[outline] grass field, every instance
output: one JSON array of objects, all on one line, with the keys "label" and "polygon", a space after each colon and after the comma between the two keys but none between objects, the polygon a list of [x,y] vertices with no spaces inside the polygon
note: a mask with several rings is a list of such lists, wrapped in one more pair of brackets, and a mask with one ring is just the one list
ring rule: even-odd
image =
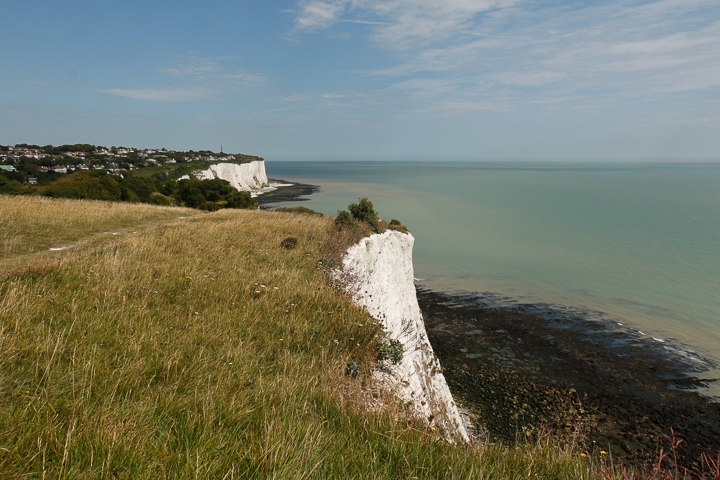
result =
[{"label": "grass field", "polygon": [[[326,251],[333,221],[325,217],[273,212],[225,210],[210,214],[174,208],[1,196],[3,252],[0,262],[0,478],[551,478],[562,479],[607,478],[569,448],[546,440],[530,445],[451,446],[406,416],[403,408],[376,389],[369,378],[383,334],[369,317],[330,285],[319,263]],[[344,374],[349,360],[361,365],[362,373],[355,379]],[[280,247],[288,236],[299,239],[294,250]],[[384,399],[385,409],[373,411],[367,406]],[[73,246],[61,251],[48,251],[49,246]]]}]

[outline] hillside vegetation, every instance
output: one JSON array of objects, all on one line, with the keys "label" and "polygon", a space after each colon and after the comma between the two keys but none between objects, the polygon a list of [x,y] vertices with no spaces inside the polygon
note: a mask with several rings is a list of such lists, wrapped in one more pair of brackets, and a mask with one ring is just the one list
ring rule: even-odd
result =
[{"label": "hillside vegetation", "polygon": [[[0,196],[0,225],[4,248],[0,266],[0,478],[529,478],[605,478],[584,459],[546,440],[530,445],[507,446],[495,445],[454,446],[441,441],[374,385],[370,376],[384,339],[378,326],[331,284],[320,264],[328,264],[327,253],[337,249],[337,226],[327,217],[263,211],[223,210],[210,214],[195,210],[145,205]],[[358,376],[346,376],[348,361],[362,367]],[[70,247],[60,251],[48,251],[53,246]]]},{"label": "hillside vegetation", "polygon": [[23,195],[40,195],[44,197],[95,200],[103,200],[117,202],[146,203],[164,206],[183,206],[210,211],[214,211],[224,208],[238,208],[257,209],[258,204],[247,191],[238,191],[223,179],[201,180],[194,177],[177,181],[172,179],[168,180],[164,174],[156,173],[149,177],[127,173],[128,177],[110,174],[102,170],[82,171],[62,176],[44,185],[23,185],[16,181],[9,181],[0,175],[0,194]]}]

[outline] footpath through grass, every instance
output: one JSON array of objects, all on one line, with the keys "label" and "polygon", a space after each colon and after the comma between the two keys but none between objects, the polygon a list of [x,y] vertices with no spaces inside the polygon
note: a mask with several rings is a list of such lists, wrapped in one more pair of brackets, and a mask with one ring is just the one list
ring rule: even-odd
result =
[{"label": "footpath through grass", "polygon": [[[141,205],[72,202],[23,197],[21,204],[6,205],[16,199],[0,196],[0,209],[13,209],[14,221],[3,219],[6,245],[18,245],[48,227],[53,242],[74,242],[97,231],[125,228],[124,234],[49,255],[33,256],[21,248],[5,251],[0,264],[0,478],[396,478],[592,478],[585,460],[549,443],[525,446],[451,446],[417,424],[403,419],[401,406],[394,405],[373,414],[364,407],[365,398],[374,399],[369,376],[382,335],[366,314],[330,286],[318,263],[333,220],[323,217],[259,211],[225,210],[177,221],[188,211]],[[362,365],[362,374],[352,379],[344,374],[348,360]],[[280,247],[287,236],[299,239],[294,250]],[[13,255],[22,257],[22,264],[13,261]]]},{"label": "footpath through grass", "polygon": [[[37,197],[0,195],[0,261],[5,268],[11,263],[37,261],[38,253],[47,253],[54,249],[78,248],[94,241],[106,241],[108,236],[115,236],[143,230],[158,224],[201,214],[198,210],[187,208],[177,208],[161,207],[145,204],[134,204],[88,200],[72,200]],[[35,254],[32,259],[23,257],[27,254]],[[49,253],[53,257],[58,255],[54,253]]]}]

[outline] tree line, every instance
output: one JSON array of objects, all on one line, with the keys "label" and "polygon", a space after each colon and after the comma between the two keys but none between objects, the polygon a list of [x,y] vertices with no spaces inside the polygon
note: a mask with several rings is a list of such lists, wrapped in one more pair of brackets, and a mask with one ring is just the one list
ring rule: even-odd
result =
[{"label": "tree line", "polygon": [[91,199],[111,201],[136,202],[170,206],[182,206],[211,211],[227,208],[256,209],[258,205],[248,192],[238,191],[225,180],[217,179],[210,180],[186,179],[177,181],[163,179],[164,175],[155,175],[150,178],[110,174],[103,170],[93,170],[73,173],[41,186],[24,184],[13,178],[13,172],[0,173],[0,194],[21,195],[38,195],[57,198],[84,199]]}]

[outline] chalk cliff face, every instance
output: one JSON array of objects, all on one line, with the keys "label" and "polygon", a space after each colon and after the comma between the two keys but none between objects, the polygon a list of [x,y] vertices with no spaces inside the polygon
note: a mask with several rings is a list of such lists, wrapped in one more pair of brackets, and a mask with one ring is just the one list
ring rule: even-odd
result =
[{"label": "chalk cliff face", "polygon": [[427,420],[432,426],[439,427],[451,442],[468,442],[469,437],[447,385],[438,360],[429,342],[415,292],[412,253],[415,238],[411,235],[389,230],[363,239],[349,249],[343,261],[344,274],[350,279],[347,286],[356,304],[364,307],[376,319],[381,321],[391,340],[399,340],[404,346],[404,355],[401,364],[389,368],[396,391],[403,400],[411,402],[416,413]]},{"label": "chalk cliff face", "polygon": [[236,189],[242,191],[253,191],[261,189],[268,186],[268,181],[265,169],[265,164],[263,160],[243,164],[225,163],[212,164],[209,169],[202,171],[198,171],[193,173],[199,180],[220,178],[227,181]]}]

